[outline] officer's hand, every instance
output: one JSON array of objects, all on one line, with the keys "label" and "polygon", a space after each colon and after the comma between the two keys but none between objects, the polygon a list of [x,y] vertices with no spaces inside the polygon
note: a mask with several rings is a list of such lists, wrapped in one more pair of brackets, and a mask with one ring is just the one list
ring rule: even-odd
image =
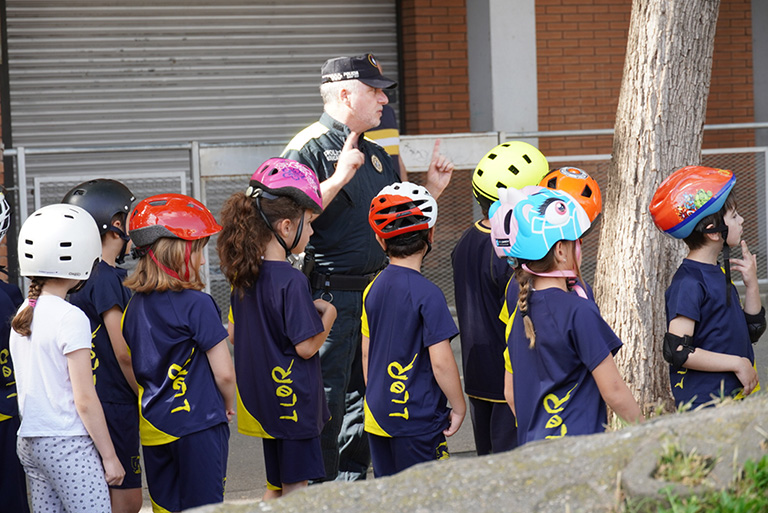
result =
[{"label": "officer's hand", "polygon": [[333,176],[339,181],[342,186],[349,182],[354,176],[356,172],[364,163],[365,156],[358,148],[359,134],[351,130],[342,149],[339,158],[337,162],[336,169]]},{"label": "officer's hand", "polygon": [[433,197],[438,198],[442,193],[449,183],[454,169],[454,165],[451,159],[440,153],[441,140],[438,138],[435,143],[430,164],[427,172],[426,181],[426,187]]}]

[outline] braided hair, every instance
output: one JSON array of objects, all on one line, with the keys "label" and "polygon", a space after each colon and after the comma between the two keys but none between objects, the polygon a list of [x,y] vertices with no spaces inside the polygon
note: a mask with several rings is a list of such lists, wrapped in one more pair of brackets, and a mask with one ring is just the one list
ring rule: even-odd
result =
[{"label": "braided hair", "polygon": [[41,294],[42,290],[47,278],[35,276],[31,278],[28,295],[28,305],[13,318],[11,325],[14,331],[23,336],[31,336],[31,324],[33,319],[35,303]]}]

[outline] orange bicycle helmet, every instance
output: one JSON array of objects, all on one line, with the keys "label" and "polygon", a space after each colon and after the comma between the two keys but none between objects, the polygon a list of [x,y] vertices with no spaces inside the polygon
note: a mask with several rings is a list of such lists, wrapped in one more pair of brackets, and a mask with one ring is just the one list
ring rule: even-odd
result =
[{"label": "orange bicycle helmet", "polygon": [[389,239],[404,234],[428,229],[434,226],[437,216],[437,203],[428,191],[422,186],[408,182],[403,182],[384,187],[376,197],[371,202],[369,214],[369,222],[375,233],[384,239]]},{"label": "orange bicycle helmet", "polygon": [[585,210],[590,220],[591,225],[595,223],[596,219],[600,216],[602,208],[602,199],[600,189],[596,181],[587,173],[579,168],[571,167],[562,167],[547,174],[539,184],[541,186],[566,192],[574,198]]},{"label": "orange bicycle helmet", "polygon": [[214,235],[223,229],[216,221],[212,213],[200,202],[190,197],[181,194],[167,193],[149,197],[139,202],[131,213],[129,220],[129,230],[130,238],[137,247],[146,247],[152,245],[157,239],[165,237],[191,241]]}]

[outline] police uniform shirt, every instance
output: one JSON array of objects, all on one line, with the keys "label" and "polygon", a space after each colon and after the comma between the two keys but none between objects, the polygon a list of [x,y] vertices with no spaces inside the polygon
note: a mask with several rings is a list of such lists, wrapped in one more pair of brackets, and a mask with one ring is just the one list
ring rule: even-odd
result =
[{"label": "police uniform shirt", "polygon": [[390,264],[376,278],[365,291],[363,300],[362,333],[369,338],[367,382],[365,401],[365,431],[377,435],[387,437],[415,436],[433,434],[443,430],[448,426],[449,411],[446,398],[434,377],[429,352],[430,346],[454,337],[459,334],[441,290],[415,270]]},{"label": "police uniform shirt", "polygon": [[506,347],[505,325],[498,317],[504,302],[506,284],[510,283],[511,294],[517,295],[517,282],[512,278],[513,270],[505,259],[498,258],[493,249],[489,230],[477,222],[466,230],[452,252],[452,260],[457,314],[461,338],[463,372],[465,391],[469,396],[490,401],[504,402],[504,370],[503,353]]},{"label": "police uniform shirt", "polygon": [[81,309],[89,318],[92,335],[92,364],[96,389],[101,401],[120,404],[136,404],[136,396],[124,376],[115,355],[102,315],[113,307],[117,307],[123,312],[131,296],[130,290],[121,284],[127,275],[127,271],[110,265],[101,260],[81,291],[70,294],[70,302]]},{"label": "police uniform shirt", "polygon": [[131,353],[133,369],[139,386],[140,414],[140,431],[142,445],[159,445],[169,443],[187,434],[194,433],[227,421],[224,404],[205,353],[229,336],[221,321],[220,312],[212,297],[204,292],[189,289],[178,292],[172,291],[135,294],[124,312],[123,333]]},{"label": "police uniform shirt", "polygon": [[18,287],[0,281],[0,422],[19,415],[18,411],[16,385],[9,345],[9,338],[11,328],[10,324],[23,300]]},{"label": "police uniform shirt", "polygon": [[617,352],[622,343],[602,318],[594,302],[557,288],[549,288],[532,292],[528,298],[528,311],[536,333],[535,348],[529,348],[529,340],[525,335],[523,317],[518,310],[514,318],[508,343],[510,360],[513,373],[519,444],[547,438],[559,438],[566,435],[580,435],[602,432],[607,421],[606,406],[591,372],[608,356]]},{"label": "police uniform shirt", "polygon": [[[693,346],[709,351],[746,357],[754,364],[754,354],[747,327],[746,321],[736,288],[730,284],[727,293],[731,294],[730,305],[726,305],[726,295],[724,273],[720,266],[684,259],[665,294],[667,323],[679,315],[696,321],[693,336]],[[712,396],[720,397],[722,381],[725,396],[735,395],[743,387],[734,372],[705,372],[682,368],[677,370],[670,366],[670,376],[673,394],[677,404],[686,403],[693,399],[693,407],[712,400]]]},{"label": "police uniform shirt", "polygon": [[319,353],[306,360],[296,353],[296,345],[324,331],[321,318],[314,305],[308,280],[301,272],[295,269],[287,262],[263,261],[256,284],[241,297],[237,290],[232,293],[231,299],[235,330],[235,365],[238,389],[238,428],[241,433],[264,438],[291,439],[309,439],[319,436],[330,415],[324,393]]},{"label": "police uniform shirt", "polygon": [[[315,253],[315,269],[319,272],[333,274],[363,275],[379,271],[386,263],[386,257],[368,224],[368,215],[371,201],[383,187],[399,181],[390,157],[383,148],[360,134],[358,148],[364,155],[364,164],[358,169],[353,177],[329,204],[324,203],[324,211],[312,224],[314,230],[309,246]],[[333,175],[342,148],[349,133],[349,128],[324,112],[319,121],[308,127],[295,136],[282,153],[282,157],[298,161],[314,169],[321,183]]]}]

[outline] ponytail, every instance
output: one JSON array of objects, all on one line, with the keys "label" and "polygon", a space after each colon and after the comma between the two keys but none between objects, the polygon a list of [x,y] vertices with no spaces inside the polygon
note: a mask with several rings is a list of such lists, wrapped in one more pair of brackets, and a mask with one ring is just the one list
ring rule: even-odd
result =
[{"label": "ponytail", "polygon": [[519,290],[517,307],[518,313],[522,316],[524,324],[525,334],[529,341],[529,348],[532,349],[535,347],[535,330],[528,309],[528,299],[532,289],[532,283],[533,275],[527,272],[520,266],[515,272],[515,278],[519,285]]},{"label": "ponytail", "polygon": [[28,305],[13,318],[11,325],[14,331],[26,337],[31,335],[31,325],[33,318],[35,305],[42,291],[43,286],[47,279],[40,277],[32,277],[28,294]]},{"label": "ponytail", "polygon": [[[233,288],[242,295],[244,291],[254,285],[258,278],[266,248],[274,235],[259,213],[254,199],[245,195],[241,192],[236,192],[230,196],[223,206],[220,217],[223,228],[217,239],[217,247],[221,270]],[[283,219],[299,220],[306,210],[289,197],[280,196],[275,199],[260,198],[262,210],[273,225]]]}]

